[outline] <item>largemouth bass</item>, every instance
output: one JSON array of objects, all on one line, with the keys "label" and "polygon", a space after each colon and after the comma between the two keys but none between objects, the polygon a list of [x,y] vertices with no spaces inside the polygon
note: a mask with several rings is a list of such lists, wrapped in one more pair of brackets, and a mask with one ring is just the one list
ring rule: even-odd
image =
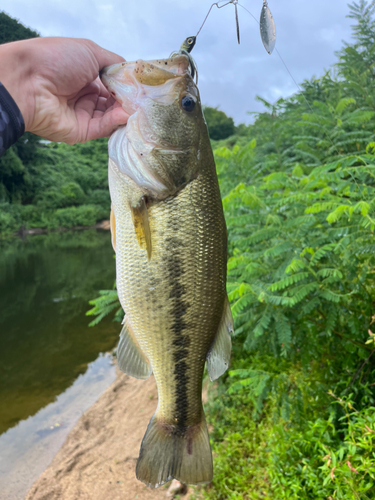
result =
[{"label": "largemouth bass", "polygon": [[126,315],[117,350],[118,366],[124,373],[144,380],[154,372],[158,390],[158,405],[143,439],[136,468],[137,478],[151,487],[158,487],[173,478],[190,485],[212,481],[212,456],[202,403],[202,380],[206,359],[210,378],[214,380],[224,373],[229,364],[233,324],[226,290],[227,234],[213,156],[197,88],[191,76],[189,56],[180,54],[167,59],[148,62],[142,60],[110,66],[101,73],[102,81],[130,116],[127,126],[119,129],[111,136],[109,143],[109,181],[112,204],[111,222],[112,240],[116,253],[117,288],[120,301]]}]

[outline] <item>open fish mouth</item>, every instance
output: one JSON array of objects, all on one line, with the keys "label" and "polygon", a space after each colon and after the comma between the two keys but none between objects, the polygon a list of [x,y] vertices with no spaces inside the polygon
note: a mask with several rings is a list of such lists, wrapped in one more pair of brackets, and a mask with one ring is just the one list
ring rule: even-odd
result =
[{"label": "open fish mouth", "polygon": [[113,65],[104,68],[100,73],[100,77],[103,83],[113,97],[122,104],[123,109],[130,115],[134,113],[140,106],[144,98],[150,98],[166,104],[172,104],[176,96],[173,89],[178,82],[187,75],[190,75],[190,61],[187,55],[182,54],[170,58],[151,61],[138,60],[134,62],[126,62]]}]

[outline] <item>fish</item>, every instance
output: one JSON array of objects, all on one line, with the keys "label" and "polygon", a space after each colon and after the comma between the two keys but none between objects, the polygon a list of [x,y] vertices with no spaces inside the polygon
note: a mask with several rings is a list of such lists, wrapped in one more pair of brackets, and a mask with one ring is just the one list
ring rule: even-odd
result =
[{"label": "fish", "polygon": [[100,76],[107,89],[130,116],[127,125],[114,132],[109,141],[109,183],[112,206],[111,217],[112,242],[116,253],[116,274],[118,294],[125,316],[117,351],[118,366],[125,374],[145,380],[153,373],[157,384],[158,402],[156,411],[150,421],[142,441],[136,467],[136,478],[152,488],[157,488],[174,478],[185,484],[211,483],[213,476],[212,456],[202,400],[202,383],[206,361],[210,380],[215,380],[228,369],[230,358],[233,321],[226,290],[227,233],[214,159],[197,87],[191,75],[189,55],[182,52],[167,59],[122,63],[104,68]]}]

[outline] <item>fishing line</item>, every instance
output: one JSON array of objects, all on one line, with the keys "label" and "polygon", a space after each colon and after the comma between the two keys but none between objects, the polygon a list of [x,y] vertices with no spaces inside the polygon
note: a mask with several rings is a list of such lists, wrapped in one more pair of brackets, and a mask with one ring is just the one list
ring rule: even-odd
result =
[{"label": "fishing line", "polygon": [[[195,41],[205,24],[214,6],[220,9],[230,4],[233,4],[235,8],[235,17],[238,43],[240,44],[240,30],[238,12],[238,6],[245,10],[255,21],[258,25],[260,29],[261,38],[266,51],[270,54],[275,50],[279,58],[285,69],[294,83],[300,94],[307,105],[309,110],[319,123],[319,119],[303,92],[303,90],[294,77],[277,48],[275,48],[276,36],[276,30],[272,14],[269,9],[267,0],[263,0],[263,5],[260,18],[260,22],[245,6],[239,3],[239,0],[230,0],[221,5],[223,2],[216,2],[212,4],[203,22],[196,35]],[[324,129],[324,134],[334,149],[339,155],[339,151],[328,134]]]},{"label": "fishing line", "polygon": [[[277,48],[275,48],[275,50],[278,56],[285,68],[294,83],[299,91],[302,93],[302,89],[293,76],[285,62]],[[240,7],[250,14],[251,17],[255,20],[258,25],[260,27],[260,23],[256,17],[245,7],[241,4],[238,4]],[[310,110],[313,114],[315,114],[309,103],[304,95],[302,94],[304,99]]]},{"label": "fishing line", "polygon": [[[275,50],[277,54],[285,69],[289,75],[299,91],[307,105],[310,111],[319,123],[319,119],[303,92],[303,90],[294,77],[280,53],[276,47]],[[256,17],[245,7],[241,4],[238,4],[240,7],[250,14],[250,15],[256,22],[260,27],[260,23]],[[325,135],[335,150],[339,155],[339,152],[328,133],[324,130]],[[264,0],[264,4],[267,4],[266,0]]]}]

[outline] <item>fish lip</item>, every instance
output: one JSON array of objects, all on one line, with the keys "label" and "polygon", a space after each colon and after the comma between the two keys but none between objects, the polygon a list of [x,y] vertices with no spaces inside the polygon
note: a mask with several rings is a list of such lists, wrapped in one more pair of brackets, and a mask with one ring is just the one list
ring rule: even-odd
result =
[{"label": "fish lip", "polygon": [[139,106],[136,102],[138,92],[136,80],[134,80],[133,73],[134,63],[125,62],[104,67],[99,74],[101,81],[112,97],[121,104],[122,108],[130,115],[135,113]]},{"label": "fish lip", "polygon": [[189,73],[190,62],[188,56],[181,54],[172,58],[147,61],[140,59],[134,62],[124,62],[104,67],[98,74],[104,86],[110,91],[110,86],[111,80],[115,81],[115,78],[122,69],[124,77],[124,83],[132,86],[136,86],[144,84],[152,86],[157,86],[165,82],[170,79],[174,79],[183,77]]},{"label": "fish lip", "polygon": [[108,88],[111,81],[111,77],[113,78],[119,71],[119,69],[126,67],[127,63],[123,62],[125,63],[114,64],[114,65],[107,66],[101,69],[99,73],[99,77],[105,87],[110,91],[110,89]]},{"label": "fish lip", "polygon": [[134,114],[142,105],[144,99],[149,98],[165,104],[170,104],[177,98],[170,89],[189,74],[189,58],[182,54],[166,59],[162,59],[150,61],[146,61],[139,59],[133,62],[125,62],[105,67],[101,70],[99,75],[103,84],[114,99],[118,101],[126,112],[130,115]]}]

